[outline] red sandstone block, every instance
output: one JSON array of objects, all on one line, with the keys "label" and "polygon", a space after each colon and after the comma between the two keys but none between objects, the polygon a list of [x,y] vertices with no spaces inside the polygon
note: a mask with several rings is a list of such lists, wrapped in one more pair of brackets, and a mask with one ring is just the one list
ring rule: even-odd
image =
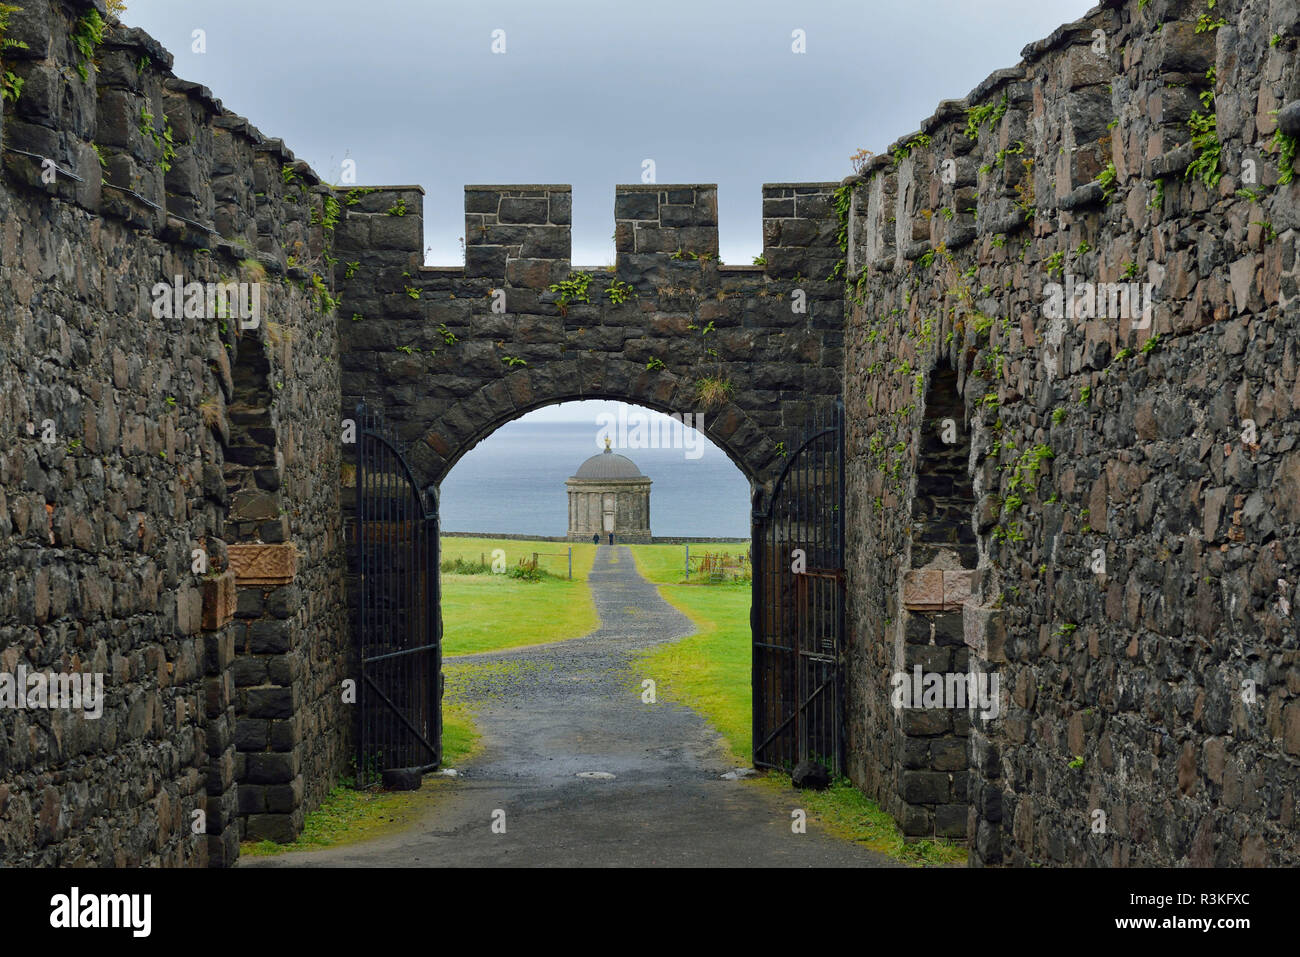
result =
[{"label": "red sandstone block", "polygon": [[293,544],[248,544],[228,546],[229,564],[236,577],[236,583],[239,588],[258,586],[275,586],[287,584],[293,580],[296,574],[297,551]]},{"label": "red sandstone block", "polygon": [[202,608],[202,630],[213,631],[220,629],[233,618],[236,608],[237,597],[236,588],[236,575],[232,569],[216,577],[203,581]]},{"label": "red sandstone block", "polygon": [[903,598],[906,609],[923,611],[930,610],[941,610],[944,603],[944,571],[936,569],[912,569],[905,574]]}]

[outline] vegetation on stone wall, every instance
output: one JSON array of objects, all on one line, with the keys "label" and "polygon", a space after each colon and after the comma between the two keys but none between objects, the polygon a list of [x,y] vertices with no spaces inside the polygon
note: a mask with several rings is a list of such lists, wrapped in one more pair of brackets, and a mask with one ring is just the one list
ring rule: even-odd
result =
[{"label": "vegetation on stone wall", "polygon": [[987,125],[991,128],[1001,121],[1007,112],[1009,103],[1007,94],[1003,93],[1001,99],[996,102],[987,103],[969,107],[966,114],[967,118],[965,134],[968,139],[976,142],[979,138],[983,127]]},{"label": "vegetation on stone wall", "polygon": [[74,23],[70,37],[81,59],[76,68],[83,81],[88,81],[88,66],[94,58],[98,48],[103,42],[108,25],[93,8]]},{"label": "vegetation on stone wall", "polygon": [[1275,132],[1270,145],[1278,155],[1278,165],[1279,171],[1278,186],[1290,185],[1294,177],[1297,154],[1297,139],[1286,134],[1279,125]]},{"label": "vegetation on stone wall", "polygon": [[12,15],[21,11],[21,7],[10,3],[0,2],[0,102],[16,102],[21,95],[25,80],[5,68],[4,62],[6,52],[15,49],[28,49],[28,45],[23,41],[11,39],[7,35]]},{"label": "vegetation on stone wall", "polygon": [[1198,95],[1205,112],[1194,111],[1187,122],[1192,135],[1191,145],[1196,155],[1185,172],[1185,178],[1199,178],[1207,188],[1215,188],[1224,174],[1220,168],[1222,149],[1219,139],[1214,87],[1216,82],[1216,70],[1212,66],[1205,75],[1211,87]]}]

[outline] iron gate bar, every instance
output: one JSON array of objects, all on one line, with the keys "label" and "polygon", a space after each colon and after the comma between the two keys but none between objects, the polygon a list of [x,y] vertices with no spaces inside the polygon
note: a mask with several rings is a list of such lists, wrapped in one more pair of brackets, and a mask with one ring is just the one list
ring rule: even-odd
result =
[{"label": "iron gate bar", "polygon": [[355,642],[361,671],[357,778],[362,785],[374,782],[382,770],[394,767],[434,768],[441,761],[441,618],[438,606],[438,527],[436,494],[423,495],[395,439],[384,429],[381,417],[362,404],[357,406],[356,487],[353,550],[358,598]]},{"label": "iron gate bar", "polygon": [[417,648],[408,649],[371,657],[363,659],[365,663],[371,663],[379,661],[387,660],[417,653],[441,647],[438,643],[424,645]]},{"label": "iron gate bar", "polygon": [[386,695],[375,681],[367,675],[365,679],[366,683],[371,686],[377,696],[393,711],[396,718],[407,726],[411,732],[419,738],[429,748],[436,751],[436,747],[428,741],[423,732],[412,724],[402,712],[400,708]]},{"label": "iron gate bar", "polygon": [[[818,410],[798,447],[785,463],[766,502],[756,493],[754,506],[753,595],[751,611],[754,765],[762,767],[786,767],[807,757],[828,760],[834,774],[843,768],[844,500],[844,410],[837,400],[831,408]],[[790,549],[803,548],[804,570],[796,573],[790,565]]]}]

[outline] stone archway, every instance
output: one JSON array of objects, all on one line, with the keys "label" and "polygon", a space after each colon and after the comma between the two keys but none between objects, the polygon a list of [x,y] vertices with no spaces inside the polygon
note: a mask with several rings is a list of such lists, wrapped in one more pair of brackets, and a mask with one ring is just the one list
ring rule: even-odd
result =
[{"label": "stone archway", "polygon": [[611,358],[586,372],[583,383],[568,386],[554,381],[554,371],[523,370],[484,387],[469,398],[452,406],[444,417],[412,449],[413,464],[438,483],[467,452],[505,424],[535,410],[563,402],[599,399],[623,402],[670,415],[698,415],[703,425],[700,432],[723,451],[752,484],[761,484],[767,478],[774,443],[767,439],[757,422],[743,410],[730,403],[714,411],[688,412],[696,388],[690,379],[669,374],[652,377],[634,363]]},{"label": "stone archway", "polygon": [[716,186],[617,186],[615,201],[617,264],[608,270],[573,269],[570,264],[570,189],[566,186],[466,186],[466,266],[422,267],[423,191],[417,187],[341,190],[343,217],[336,231],[340,267],[343,416],[363,399],[379,409],[410,448],[410,463],[425,484],[437,484],[463,454],[503,423],[541,406],[568,400],[598,398],[622,400],[666,413],[704,415],[704,431],[759,488],[770,483],[815,405],[841,396],[843,287],[828,278],[840,257],[831,183],[764,186],[764,266],[731,267],[718,265]]},{"label": "stone archway", "polygon": [[422,491],[438,485],[460,458],[498,427],[542,406],[583,399],[614,399],[683,418],[688,416],[751,482],[751,505],[763,502],[817,410],[842,396],[842,282],[832,278],[842,257],[833,195],[837,183],[764,186],[764,265],[729,267],[718,264],[716,186],[618,186],[615,199],[617,263],[609,269],[574,269],[570,263],[570,190],[567,186],[466,187],[466,264],[462,267],[423,267],[423,191],[417,187],[340,190],[335,242],[342,419],[351,418],[360,401],[378,411],[405,451],[407,465]]}]

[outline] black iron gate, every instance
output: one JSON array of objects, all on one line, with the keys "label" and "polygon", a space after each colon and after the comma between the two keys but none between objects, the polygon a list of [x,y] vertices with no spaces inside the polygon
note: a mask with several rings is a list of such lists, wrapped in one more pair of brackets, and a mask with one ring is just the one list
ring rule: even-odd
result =
[{"label": "black iron gate", "polygon": [[360,786],[376,782],[386,768],[434,768],[441,760],[441,623],[438,566],[439,549],[436,487],[422,494],[393,436],[386,431],[378,415],[359,404],[356,419],[357,428],[354,520],[351,524],[356,647],[361,679],[358,684],[357,777]]},{"label": "black iron gate", "polygon": [[788,769],[806,757],[826,764],[833,774],[843,773],[842,645],[844,629],[844,474],[843,470],[844,412],[840,401],[817,413],[798,448],[791,451],[766,505],[757,504],[753,517],[753,591],[751,614],[753,641],[753,758],[755,766]]}]

